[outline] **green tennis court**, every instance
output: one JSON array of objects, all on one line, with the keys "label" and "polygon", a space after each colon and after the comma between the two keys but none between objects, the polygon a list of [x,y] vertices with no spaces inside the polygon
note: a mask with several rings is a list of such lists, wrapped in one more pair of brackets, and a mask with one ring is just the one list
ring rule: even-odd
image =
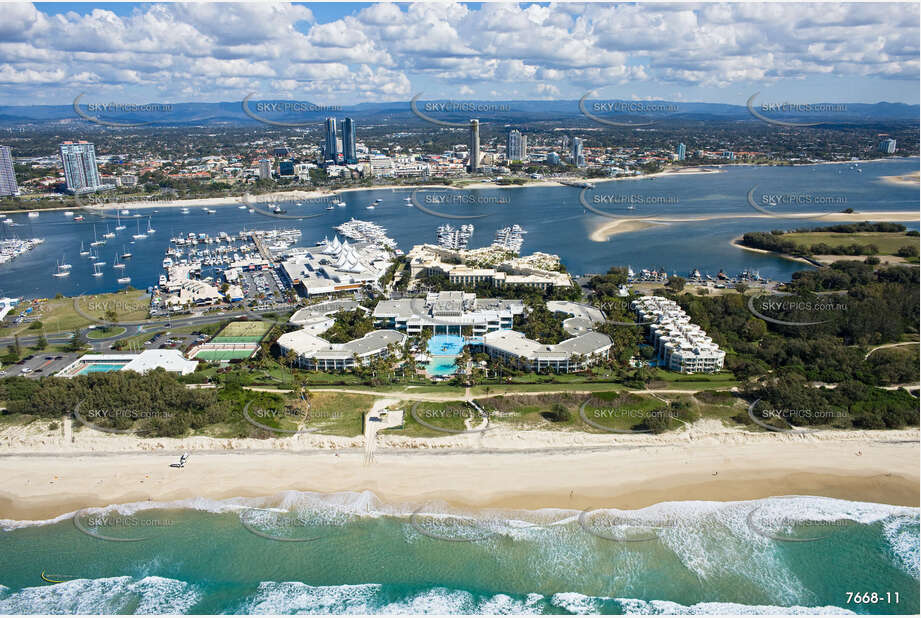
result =
[{"label": "green tennis court", "polygon": [[263,335],[257,336],[216,336],[210,340],[210,343],[257,343],[262,339]]},{"label": "green tennis court", "polygon": [[213,361],[243,359],[249,358],[253,354],[254,350],[250,349],[222,350],[207,349],[198,351],[193,358],[200,360]]},{"label": "green tennis court", "polygon": [[229,324],[210,341],[214,343],[258,343],[266,334],[271,328],[272,323],[261,321],[237,321]]}]

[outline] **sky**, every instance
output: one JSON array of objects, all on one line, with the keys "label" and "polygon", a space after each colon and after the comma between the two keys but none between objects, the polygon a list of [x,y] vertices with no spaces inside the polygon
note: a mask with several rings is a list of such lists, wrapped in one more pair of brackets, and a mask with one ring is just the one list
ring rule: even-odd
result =
[{"label": "sky", "polygon": [[207,4],[113,3],[77,3],[3,4],[0,25],[0,105],[70,104],[81,92],[90,100],[122,103],[238,101],[253,92],[257,99],[294,99],[329,105],[408,100],[420,92],[423,99],[486,100],[575,100],[593,90],[595,98],[743,104],[754,93],[771,102],[919,102],[919,4],[761,4],[483,3],[418,2],[412,3]]}]

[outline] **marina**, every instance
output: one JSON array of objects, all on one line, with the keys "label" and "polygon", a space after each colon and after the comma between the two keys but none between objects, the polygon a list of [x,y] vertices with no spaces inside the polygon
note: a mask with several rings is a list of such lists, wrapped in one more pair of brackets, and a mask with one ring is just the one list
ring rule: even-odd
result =
[{"label": "marina", "polygon": [[474,226],[471,224],[464,224],[457,228],[448,224],[446,224],[438,227],[437,232],[438,247],[454,250],[466,250],[474,231]]}]

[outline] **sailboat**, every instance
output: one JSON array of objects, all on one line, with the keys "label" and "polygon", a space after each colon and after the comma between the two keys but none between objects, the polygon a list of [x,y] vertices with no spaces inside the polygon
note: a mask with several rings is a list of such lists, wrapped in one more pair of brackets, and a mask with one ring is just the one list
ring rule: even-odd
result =
[{"label": "sailboat", "polygon": [[96,277],[101,277],[103,274],[99,269],[98,265],[94,263],[94,271],[93,276]]},{"label": "sailboat", "polygon": [[70,270],[62,268],[60,263],[58,263],[57,272],[53,273],[54,277],[62,278],[70,275]]},{"label": "sailboat", "polygon": [[127,266],[124,263],[118,262],[118,258],[117,253],[114,259],[113,268],[116,269],[123,269]]},{"label": "sailboat", "polygon": [[95,223],[93,227],[94,235],[94,241],[89,245],[92,247],[100,246],[105,244],[104,240],[101,241],[97,239],[95,225]]},{"label": "sailboat", "polygon": [[68,270],[72,268],[72,265],[64,262],[64,258],[62,255],[62,260],[60,264],[59,263],[59,268],[63,270]]},{"label": "sailboat", "polygon": [[110,231],[108,225],[107,226],[107,231],[104,235],[103,233],[103,238],[110,239],[108,238],[113,238],[115,237],[115,233]]},{"label": "sailboat", "polygon": [[138,231],[137,234],[131,236],[135,239],[146,239],[148,235],[141,233],[140,228],[140,222],[138,218],[137,223],[137,227]]},{"label": "sailboat", "polygon": [[79,254],[84,257],[88,257],[90,255],[90,251],[86,250],[85,250],[83,241],[81,241],[81,246]]},{"label": "sailboat", "polygon": [[114,229],[117,231],[120,231],[126,229],[126,226],[122,225],[120,222],[120,215],[118,211],[116,211],[117,224]]},{"label": "sailboat", "polygon": [[128,284],[131,282],[131,278],[126,276],[127,277],[121,277],[117,279],[117,283],[122,284]]},{"label": "sailboat", "polygon": [[130,259],[133,255],[132,253],[127,251],[125,247],[125,245],[123,245],[123,252],[121,256],[122,259]]},{"label": "sailboat", "polygon": [[151,227],[151,224],[150,217],[148,217],[148,224],[146,232],[148,234],[152,234],[156,232],[156,230],[155,229]]}]

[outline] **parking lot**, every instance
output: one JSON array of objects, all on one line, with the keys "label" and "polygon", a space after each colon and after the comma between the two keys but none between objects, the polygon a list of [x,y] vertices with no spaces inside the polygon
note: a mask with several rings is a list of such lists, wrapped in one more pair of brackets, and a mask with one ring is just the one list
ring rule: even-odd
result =
[{"label": "parking lot", "polygon": [[14,376],[37,378],[48,376],[52,376],[77,359],[83,353],[62,353],[58,354],[37,354],[27,356],[19,362],[5,367],[0,371],[0,377],[16,377]]},{"label": "parking lot", "polygon": [[241,273],[240,279],[240,283],[244,293],[248,300],[254,300],[258,298],[261,293],[266,300],[280,302],[284,301],[284,286],[278,274],[273,270],[265,270],[263,271],[253,271]]}]

